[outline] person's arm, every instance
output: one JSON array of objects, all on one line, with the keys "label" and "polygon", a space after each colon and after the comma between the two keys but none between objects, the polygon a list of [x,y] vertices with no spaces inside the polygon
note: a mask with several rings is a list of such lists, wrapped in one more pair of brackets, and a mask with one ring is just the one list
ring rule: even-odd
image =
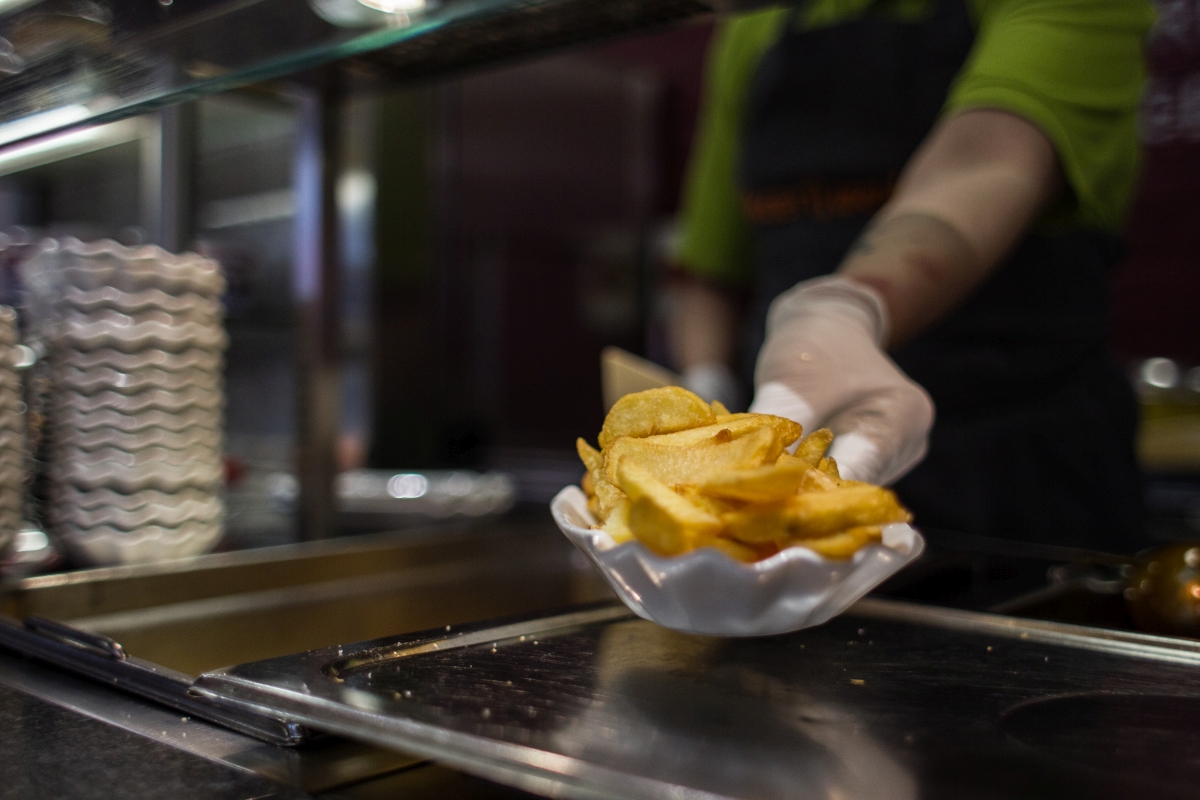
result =
[{"label": "person's arm", "polygon": [[1003,259],[1004,255],[1044,208],[1046,219],[1076,227],[1117,230],[1134,184],[1137,162],[1137,115],[1144,76],[1142,47],[1153,16],[1146,0],[976,0],[980,26],[973,49],[946,100],[946,115],[909,163],[893,200],[878,215],[859,248],[848,256],[837,275],[800,284],[776,300],[769,315],[767,342],[759,356],[753,409],[791,417],[808,428],[826,424],[837,434],[831,452],[852,478],[882,482],[896,479],[922,459],[934,413],[931,399],[888,358],[883,348],[905,341],[939,319],[967,297]]},{"label": "person's arm", "polygon": [[668,321],[669,343],[684,386],[708,401],[718,400],[730,409],[743,408],[740,387],[732,367],[739,323],[739,307],[732,292],[685,273],[674,280],[670,289],[671,311]]},{"label": "person's arm", "polygon": [[801,283],[775,300],[768,319],[767,338],[756,368],[756,397],[751,410],[790,417],[808,429],[826,424],[837,434],[830,452],[846,477],[883,483],[895,480],[923,458],[935,411],[930,397],[886,356],[885,347],[901,343],[938,320],[966,298],[996,266],[1037,215],[1064,187],[1054,149],[1034,125],[1007,112],[971,109],[943,122],[933,131],[906,167],[893,199],[877,214],[834,276]]},{"label": "person's arm", "polygon": [[673,308],[669,327],[670,343],[679,369],[682,373],[709,364],[732,365],[737,325],[737,307],[728,293],[708,283],[688,276],[676,280],[671,289]]},{"label": "person's arm", "polygon": [[1041,130],[1023,118],[1004,111],[977,108],[954,116],[938,125],[907,165],[891,201],[881,209],[839,268],[838,273],[870,287],[882,296],[889,319],[887,347],[898,345],[927,328],[964,300],[993,270],[1039,212],[1063,190],[1064,183],[1053,145]]}]

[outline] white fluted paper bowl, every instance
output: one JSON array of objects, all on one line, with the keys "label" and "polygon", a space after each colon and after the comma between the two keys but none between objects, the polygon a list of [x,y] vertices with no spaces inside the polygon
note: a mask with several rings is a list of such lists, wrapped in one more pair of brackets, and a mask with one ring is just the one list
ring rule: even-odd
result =
[{"label": "white fluted paper bowl", "polygon": [[193,556],[209,552],[219,543],[224,531],[222,522],[188,522],[174,528],[150,525],[131,531],[120,530],[106,525],[91,529],[81,529],[73,526],[59,525],[55,531],[58,539],[75,560],[85,564],[100,566],[139,564]]},{"label": "white fluted paper bowl", "polygon": [[753,565],[737,562],[714,548],[702,548],[677,557],[661,557],[636,541],[617,545],[606,532],[589,528],[595,521],[586,506],[586,497],[580,488],[568,485],[551,502],[552,515],[563,533],[588,557],[627,606],[638,615],[665,627],[689,633],[719,636],[756,636],[780,634],[822,624],[831,619],[920,555],[924,548],[923,537],[907,523],[884,526],[883,543],[864,547],[848,560],[829,560],[804,547],[792,547]]}]

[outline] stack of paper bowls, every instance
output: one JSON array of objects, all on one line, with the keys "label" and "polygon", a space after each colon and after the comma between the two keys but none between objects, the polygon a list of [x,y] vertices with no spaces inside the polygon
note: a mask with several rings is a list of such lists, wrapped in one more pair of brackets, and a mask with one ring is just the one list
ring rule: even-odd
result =
[{"label": "stack of paper bowls", "polygon": [[88,243],[69,239],[46,242],[25,268],[48,351],[51,390],[47,399],[46,522],[76,560],[97,564],[140,563],[197,554],[210,550],[222,536],[224,511],[219,492],[222,484],[223,352],[227,342],[219,299],[225,285],[217,263],[194,254],[172,255],[157,247],[128,248],[111,241]]},{"label": "stack of paper bowls", "polygon": [[21,379],[14,366],[21,360],[17,351],[18,339],[17,319],[15,310],[0,305],[0,554],[6,549],[22,523],[26,466],[26,455],[24,439],[24,406]]}]

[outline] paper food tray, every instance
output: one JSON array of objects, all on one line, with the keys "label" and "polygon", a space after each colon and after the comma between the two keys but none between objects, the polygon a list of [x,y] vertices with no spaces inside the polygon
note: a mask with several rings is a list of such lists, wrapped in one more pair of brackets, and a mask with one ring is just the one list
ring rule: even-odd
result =
[{"label": "paper food tray", "polygon": [[697,634],[720,636],[755,636],[779,634],[822,624],[834,617],[920,555],[924,548],[923,537],[907,523],[884,526],[882,543],[864,547],[847,560],[829,560],[808,549],[796,545],[754,564],[739,563],[715,548],[702,548],[680,556],[666,557],[655,554],[637,540],[617,545],[606,532],[589,527],[597,522],[588,510],[586,496],[580,488],[568,485],[551,502],[552,515],[563,533],[588,557],[627,606],[638,615],[670,629]]}]

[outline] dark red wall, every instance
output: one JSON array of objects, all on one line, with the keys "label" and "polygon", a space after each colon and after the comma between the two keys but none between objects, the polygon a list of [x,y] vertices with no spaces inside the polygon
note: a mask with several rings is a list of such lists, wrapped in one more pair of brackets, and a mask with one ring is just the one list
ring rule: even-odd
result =
[{"label": "dark red wall", "polygon": [[1118,357],[1129,360],[1155,356],[1171,357],[1192,364],[1200,363],[1200,0],[1163,0],[1157,4],[1158,22],[1147,46],[1149,74],[1141,123],[1144,148],[1142,180],[1125,230],[1130,253],[1113,278],[1113,344]]}]

